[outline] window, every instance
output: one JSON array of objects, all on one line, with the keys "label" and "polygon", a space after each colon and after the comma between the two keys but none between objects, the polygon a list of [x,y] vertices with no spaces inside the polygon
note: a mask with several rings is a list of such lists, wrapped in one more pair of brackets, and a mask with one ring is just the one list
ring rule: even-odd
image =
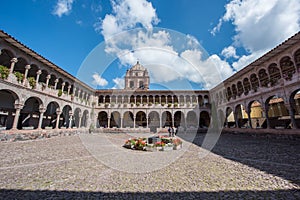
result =
[{"label": "window", "polygon": [[134,88],[134,81],[130,81],[130,88]]}]

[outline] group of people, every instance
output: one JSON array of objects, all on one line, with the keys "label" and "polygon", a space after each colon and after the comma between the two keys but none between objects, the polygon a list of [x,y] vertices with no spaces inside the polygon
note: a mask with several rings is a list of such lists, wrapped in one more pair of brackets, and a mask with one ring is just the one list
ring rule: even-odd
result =
[{"label": "group of people", "polygon": [[170,126],[168,129],[169,137],[174,137],[177,133],[177,128],[173,126]]}]

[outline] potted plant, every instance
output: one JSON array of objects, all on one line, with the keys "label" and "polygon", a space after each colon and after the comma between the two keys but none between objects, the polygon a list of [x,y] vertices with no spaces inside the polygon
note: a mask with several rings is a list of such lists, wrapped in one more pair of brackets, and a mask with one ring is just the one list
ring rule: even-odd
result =
[{"label": "potted plant", "polygon": [[61,89],[59,89],[58,92],[58,97],[61,97],[63,93]]},{"label": "potted plant", "polygon": [[28,80],[29,84],[32,89],[34,89],[36,85],[36,81],[34,77],[29,77]]},{"label": "potted plant", "polygon": [[10,72],[8,68],[6,66],[0,65],[0,71],[1,79],[7,79],[9,75],[9,71]]},{"label": "potted plant", "polygon": [[18,82],[20,83],[22,80],[23,82],[24,76],[22,73],[18,72],[14,72],[14,74],[16,77]]}]

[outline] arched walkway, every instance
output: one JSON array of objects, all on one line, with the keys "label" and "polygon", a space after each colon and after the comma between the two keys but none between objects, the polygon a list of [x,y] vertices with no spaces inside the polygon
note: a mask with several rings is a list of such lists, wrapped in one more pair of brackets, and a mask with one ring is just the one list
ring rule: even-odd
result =
[{"label": "arched walkway", "polygon": [[225,118],[226,127],[231,128],[237,126],[235,125],[235,121],[234,114],[232,108],[228,107],[226,110],[226,120]]},{"label": "arched walkway", "polygon": [[15,116],[15,102],[19,100],[18,96],[13,91],[7,90],[0,90],[0,129],[3,130],[7,129],[7,130],[12,128],[14,119],[13,113]]},{"label": "arched walkway", "polygon": [[111,113],[110,122],[110,128],[115,128],[113,127],[120,128],[121,126],[121,117],[119,112],[115,111]]},{"label": "arched walkway", "polygon": [[267,114],[268,118],[267,119],[267,127],[270,128],[287,128],[289,127],[291,122],[290,118],[289,113],[285,105],[283,98],[276,96],[271,96],[273,97],[269,97],[266,102]]},{"label": "arched walkway", "polygon": [[134,123],[133,119],[134,121],[133,117],[133,113],[129,111],[127,111],[124,113],[123,122],[123,127],[125,128],[129,127],[132,128],[134,127]]},{"label": "arched walkway", "polygon": [[146,128],[147,126],[147,120],[145,112],[141,111],[139,111],[138,113],[137,111],[136,118],[136,126],[138,127],[142,127]]},{"label": "arched walkway", "polygon": [[18,129],[26,128],[31,129],[37,129],[39,124],[40,114],[40,109],[43,105],[41,100],[37,97],[30,97],[25,101],[23,109],[21,111],[19,119]]},{"label": "arched walkway", "polygon": [[252,128],[266,128],[267,126],[265,119],[265,114],[263,110],[260,102],[255,100],[249,103],[248,108],[250,110],[250,114],[251,124]]},{"label": "arched walkway", "polygon": [[155,111],[151,111],[149,114],[148,119],[148,126],[150,129],[150,131],[155,132],[156,132],[157,128],[161,127],[160,126],[160,120],[159,113]]},{"label": "arched walkway", "polygon": [[206,111],[202,111],[200,114],[199,126],[202,128],[208,128],[210,125],[210,117],[208,112]]},{"label": "arched walkway", "polygon": [[43,126],[42,126],[43,128],[47,127],[56,128],[57,115],[57,111],[59,111],[59,107],[58,103],[53,101],[54,102],[50,102],[47,106],[47,107],[46,111],[44,115],[45,117],[43,121]]},{"label": "arched walkway", "polygon": [[60,121],[60,128],[63,127],[68,128],[72,128],[73,122],[74,122],[73,119],[73,115],[71,106],[67,105],[66,104],[63,108],[61,116],[63,118]]},{"label": "arched walkway", "polygon": [[180,111],[176,111],[178,112],[175,112],[174,117],[174,126],[177,127],[184,127],[185,129],[185,122],[184,113]]},{"label": "arched walkway", "polygon": [[162,127],[168,127],[173,125],[172,122],[172,116],[170,112],[168,111],[164,111],[162,114]]},{"label": "arched walkway", "polygon": [[187,128],[192,128],[190,127],[197,128],[198,128],[198,119],[196,113],[194,111],[190,111],[187,113],[186,122]]},{"label": "arched walkway", "polygon": [[106,112],[104,111],[102,111],[98,113],[98,121],[99,127],[102,127],[107,128],[108,126],[108,116]]},{"label": "arched walkway", "polygon": [[81,121],[82,113],[80,108],[76,108],[74,112],[74,123],[75,127],[80,128]]}]

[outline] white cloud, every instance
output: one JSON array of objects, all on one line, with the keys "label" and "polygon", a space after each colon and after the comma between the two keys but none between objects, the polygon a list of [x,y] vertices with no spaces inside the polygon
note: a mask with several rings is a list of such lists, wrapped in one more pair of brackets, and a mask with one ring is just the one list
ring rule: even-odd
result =
[{"label": "white cloud", "polygon": [[117,77],[113,79],[113,81],[115,84],[113,88],[111,89],[124,89],[125,85],[124,80],[124,78],[121,78]]},{"label": "white cloud", "polygon": [[[106,53],[114,55],[120,60],[122,66],[131,66],[135,64],[137,60],[148,69],[152,83],[161,83],[166,86],[173,81],[182,83],[190,81],[203,85],[205,89],[209,89],[233,73],[232,69],[227,63],[223,61],[216,55],[209,57],[202,49],[198,40],[194,37],[190,35],[179,34],[178,32],[169,30],[158,29],[151,27],[159,22],[155,10],[150,3],[145,0],[122,0],[120,1],[113,1],[113,14],[107,14],[101,24],[95,25],[95,29],[101,28],[97,30],[104,36]],[[124,79],[116,78],[112,80],[115,84],[114,88],[124,88]],[[131,29],[140,25],[146,29]]]},{"label": "white cloud", "polygon": [[[234,25],[236,33],[233,39],[233,46],[237,47],[241,46],[248,51],[250,55],[241,57],[237,62],[233,64],[236,69],[240,69],[245,66],[282,42],[300,30],[299,22],[300,22],[300,0],[232,0],[225,6],[226,12],[224,15],[219,21],[218,25],[213,29],[212,34],[214,34],[219,31],[223,22],[230,22]],[[244,63],[244,66],[240,65]]]},{"label": "white cloud", "polygon": [[113,13],[106,15],[104,19],[99,24],[99,22],[94,25],[96,31],[103,30],[101,32],[106,39],[122,31],[134,28],[140,25],[147,29],[152,29],[153,25],[156,25],[159,21],[158,16],[157,18],[156,12],[151,3],[146,0],[112,0],[112,5]]},{"label": "white cloud", "polygon": [[101,77],[98,73],[94,73],[92,77],[93,79],[93,84],[97,86],[101,86],[102,87],[107,85],[108,84],[107,80]]},{"label": "white cloud", "polygon": [[62,17],[62,15],[68,15],[72,9],[72,5],[74,1],[75,0],[58,0],[52,13],[53,14],[59,16],[57,17]]},{"label": "white cloud", "polygon": [[236,59],[240,57],[236,55],[236,51],[235,47],[231,46],[227,46],[229,47],[226,47],[222,50],[221,55],[225,57],[226,58],[231,58],[231,57]]}]

